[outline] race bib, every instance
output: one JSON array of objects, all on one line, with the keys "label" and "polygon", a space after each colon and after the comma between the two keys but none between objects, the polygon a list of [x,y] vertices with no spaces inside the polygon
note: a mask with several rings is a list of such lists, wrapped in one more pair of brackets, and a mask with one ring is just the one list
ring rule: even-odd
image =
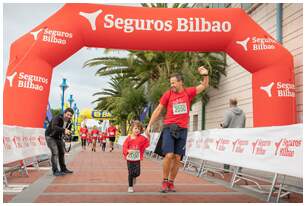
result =
[{"label": "race bib", "polygon": [[139,161],[140,159],[140,151],[138,150],[130,150],[130,151],[127,156],[126,159],[130,161]]},{"label": "race bib", "polygon": [[93,134],[93,137],[97,137],[97,134]]},{"label": "race bib", "polygon": [[86,137],[86,134],[82,134],[82,137]]},{"label": "race bib", "polygon": [[183,114],[187,113],[187,104],[185,103],[176,103],[178,104],[173,104],[173,113],[174,115]]},{"label": "race bib", "polygon": [[106,143],[106,140],[102,140],[102,143]]},{"label": "race bib", "polygon": [[110,136],[114,136],[114,132],[110,132]]}]

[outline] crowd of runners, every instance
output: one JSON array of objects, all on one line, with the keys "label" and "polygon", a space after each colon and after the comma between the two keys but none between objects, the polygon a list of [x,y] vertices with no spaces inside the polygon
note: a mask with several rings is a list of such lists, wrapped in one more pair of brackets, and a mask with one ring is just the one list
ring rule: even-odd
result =
[{"label": "crowd of runners", "polygon": [[114,143],[116,139],[117,128],[111,123],[110,122],[110,126],[105,131],[101,131],[97,126],[93,126],[92,128],[88,128],[85,124],[81,126],[80,130],[79,131],[79,135],[81,139],[82,144],[82,150],[85,151],[87,147],[88,148],[93,152],[97,152],[97,144],[99,146],[104,153],[106,151],[107,143],[108,143],[109,152],[112,152],[114,149]]}]

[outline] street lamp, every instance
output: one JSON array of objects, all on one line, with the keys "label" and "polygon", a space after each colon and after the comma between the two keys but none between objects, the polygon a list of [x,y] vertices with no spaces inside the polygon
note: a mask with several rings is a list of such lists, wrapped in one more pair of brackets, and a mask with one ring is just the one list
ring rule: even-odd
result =
[{"label": "street lamp", "polygon": [[[76,105],[76,104],[75,102],[73,107],[74,113],[74,128],[73,133],[75,134],[77,124],[76,123],[76,115],[78,115],[78,109]],[[72,98],[72,94],[70,97]]]},{"label": "street lamp", "polygon": [[62,85],[61,83],[60,87],[62,91],[61,107],[62,112],[64,112],[64,93],[65,91],[68,87],[67,83],[65,78],[62,79]]},{"label": "street lamp", "polygon": [[73,95],[71,93],[68,99],[69,105],[70,103],[70,108],[72,108],[72,103],[74,102]]}]

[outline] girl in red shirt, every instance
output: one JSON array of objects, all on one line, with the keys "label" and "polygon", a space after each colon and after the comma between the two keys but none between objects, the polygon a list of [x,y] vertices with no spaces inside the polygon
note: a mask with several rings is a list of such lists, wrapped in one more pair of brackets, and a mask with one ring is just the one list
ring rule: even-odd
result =
[{"label": "girl in red shirt", "polygon": [[91,128],[88,132],[87,139],[88,146],[92,143],[91,130]]},{"label": "girl in red shirt", "polygon": [[141,133],[143,129],[142,125],[140,121],[137,120],[132,122],[132,134],[127,137],[123,145],[123,155],[126,160],[127,160],[128,176],[128,182],[129,186],[128,188],[128,192],[134,192],[133,186],[136,182],[136,176],[137,178],[140,174],[140,161],[143,160],[143,155],[145,150],[149,145],[150,140],[142,135],[141,134]]},{"label": "girl in red shirt", "polygon": [[83,126],[85,127],[81,127],[79,132],[81,137],[82,145],[82,149],[85,150],[86,150],[86,141],[88,133],[88,130],[86,125]]},{"label": "girl in red shirt", "polygon": [[96,126],[94,126],[92,132],[91,130],[91,134],[93,142],[92,147],[92,151],[96,152],[96,143],[99,135],[99,131]]},{"label": "girl in red shirt", "polygon": [[105,132],[101,132],[101,141],[102,151],[105,152],[106,146],[107,133]]}]

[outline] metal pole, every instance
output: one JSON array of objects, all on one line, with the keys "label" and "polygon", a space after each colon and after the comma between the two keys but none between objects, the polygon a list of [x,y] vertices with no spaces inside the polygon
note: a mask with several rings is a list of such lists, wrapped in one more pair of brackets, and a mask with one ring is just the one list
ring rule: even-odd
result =
[{"label": "metal pole", "polygon": [[64,112],[64,93],[65,89],[64,91],[64,86],[62,86],[62,94],[61,107],[62,112]]}]

